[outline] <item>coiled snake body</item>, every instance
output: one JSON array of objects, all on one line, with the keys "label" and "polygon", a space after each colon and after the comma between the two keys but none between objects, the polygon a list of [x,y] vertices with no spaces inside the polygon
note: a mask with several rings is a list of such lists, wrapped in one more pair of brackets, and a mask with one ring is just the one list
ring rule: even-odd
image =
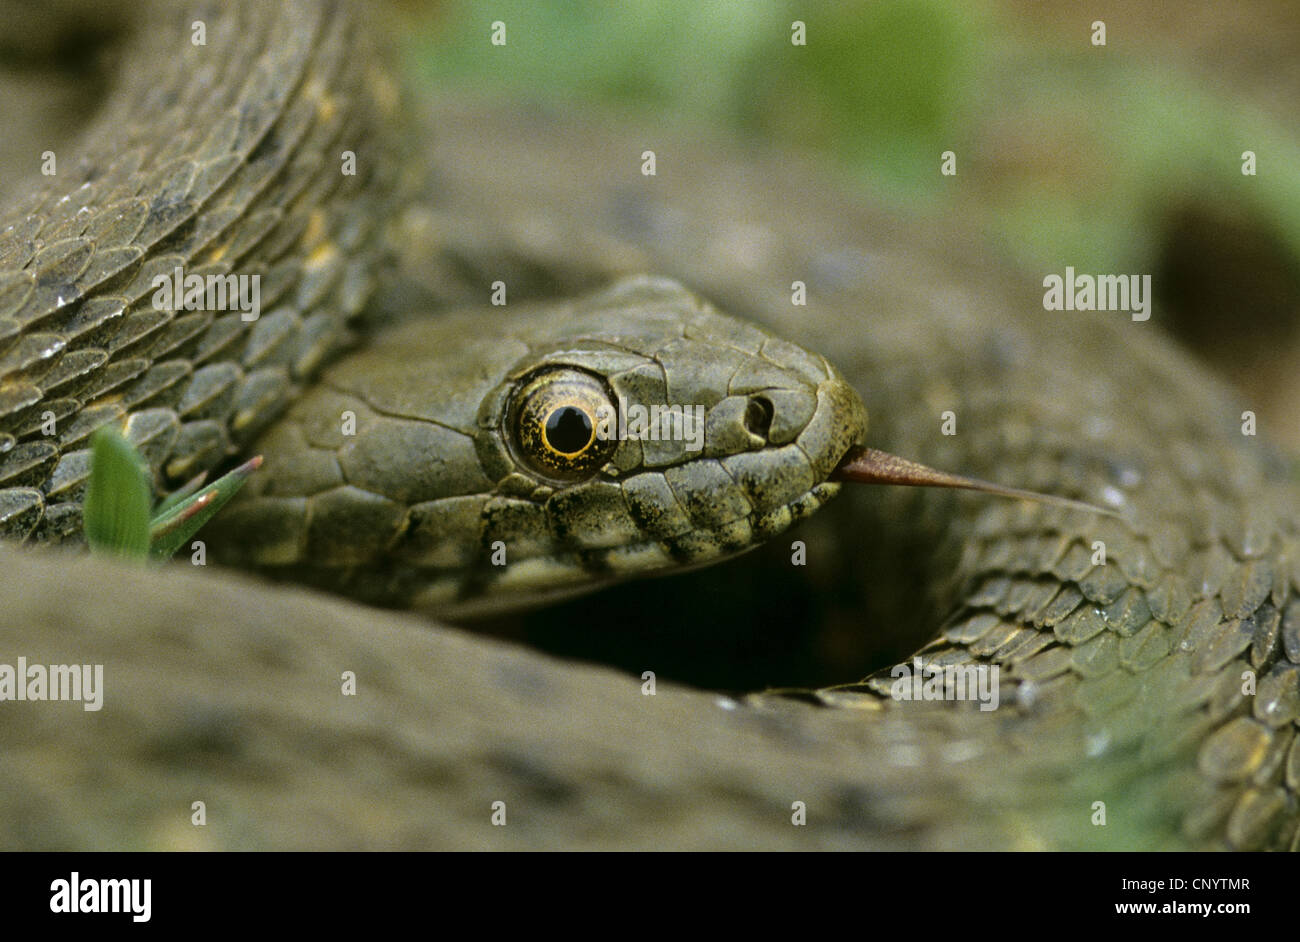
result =
[{"label": "coiled snake body", "polygon": [[[1148,327],[1109,316],[1047,314],[1034,295],[985,275],[970,249],[854,208],[796,163],[716,149],[659,128],[660,176],[636,173],[640,144],[541,112],[420,106],[436,137],[431,185],[407,205],[388,127],[401,109],[344,4],[212,4],[159,13],[146,43],[174,42],[156,77],[126,71],[105,112],[43,185],[9,187],[0,243],[0,524],[12,543],[76,540],[92,430],[116,421],[147,456],[162,491],[253,446],[267,453],[267,475],[211,535],[228,556],[387,604],[522,603],[637,574],[710,561],[772,536],[836,492],[826,475],[865,427],[855,388],[871,413],[870,444],[1005,483],[1085,499],[1116,510],[1116,518],[987,497],[909,491],[843,494],[797,533],[867,632],[880,611],[926,630],[928,663],[999,665],[1000,705],[893,700],[889,674],[804,695],[731,701],[665,685],[646,697],[640,680],[475,639],[447,627],[217,570],[149,572],[65,552],[4,548],[3,662],[105,664],[104,709],[57,703],[0,703],[0,837],[5,847],[1296,847],[1300,780],[1300,540],[1294,471],[1260,438],[1241,434],[1242,405]],[[703,402],[711,425],[702,451],[617,451],[613,477],[570,466],[540,473],[513,430],[531,405],[521,390],[559,366],[646,401]],[[151,279],[175,270],[260,275],[262,314],[157,309]],[[924,594],[879,607],[898,544],[925,547]],[[405,277],[367,309],[384,244],[396,243]],[[754,560],[775,592],[793,574],[782,548]],[[507,309],[434,310],[476,302],[498,278],[514,292]],[[515,303],[515,296],[592,288],[581,300]],[[483,556],[498,539],[517,559],[498,573]],[[672,275],[741,323],[661,276],[610,281],[641,270]],[[623,146],[628,173],[609,185],[611,151]],[[791,280],[808,282],[809,305],[790,305]],[[355,333],[369,339],[361,351],[333,362]],[[360,425],[353,441],[335,427],[345,411]],[[506,828],[489,823],[495,801],[510,809]],[[943,412],[955,413],[957,435],[938,434]],[[357,675],[357,695],[339,695],[345,671]],[[205,827],[191,825],[193,801],[208,808]]]}]

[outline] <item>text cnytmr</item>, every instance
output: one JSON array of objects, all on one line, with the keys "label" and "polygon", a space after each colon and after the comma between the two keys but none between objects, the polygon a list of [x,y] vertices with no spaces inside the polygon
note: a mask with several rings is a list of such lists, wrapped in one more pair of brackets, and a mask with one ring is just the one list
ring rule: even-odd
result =
[{"label": "text cnytmr", "polygon": [[686,451],[698,451],[704,446],[706,410],[702,404],[690,406],[655,404],[648,406],[636,403],[629,405],[625,396],[619,395],[617,412],[605,404],[596,409],[597,422],[595,434],[599,440],[684,441]]},{"label": "text cnytmr", "polygon": [[212,273],[205,275],[194,273],[187,274],[178,265],[171,275],[161,274],[154,276],[150,284],[155,290],[152,300],[153,309],[161,311],[239,311],[242,321],[256,321],[260,315],[260,274],[244,275]]},{"label": "text cnytmr", "polygon": [[980,711],[990,711],[997,708],[1000,699],[999,688],[999,666],[982,664],[950,665],[943,667],[923,663],[921,658],[915,657],[911,665],[900,663],[891,668],[891,697],[900,701],[942,701],[947,700],[978,701]]},{"label": "text cnytmr", "polygon": [[151,879],[82,879],[77,871],[73,871],[68,880],[58,879],[51,882],[50,910],[55,913],[131,913],[133,922],[148,922],[151,917]]},{"label": "text cnytmr", "polygon": [[82,701],[85,712],[101,710],[103,698],[103,665],[28,664],[26,657],[19,656],[16,665],[0,664],[0,701]]},{"label": "text cnytmr", "polygon": [[1145,321],[1150,318],[1151,295],[1151,275],[1102,275],[1076,274],[1074,268],[1066,266],[1065,275],[1049,274],[1043,280],[1045,309],[1051,311],[1089,310],[1131,312],[1133,321]]}]

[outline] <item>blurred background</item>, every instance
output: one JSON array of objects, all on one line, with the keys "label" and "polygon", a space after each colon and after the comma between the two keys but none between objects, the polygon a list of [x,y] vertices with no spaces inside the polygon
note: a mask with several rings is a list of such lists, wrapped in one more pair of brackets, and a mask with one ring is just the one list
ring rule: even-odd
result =
[{"label": "blurred background", "polygon": [[[849,170],[868,198],[907,214],[983,231],[993,260],[1040,276],[1073,264],[1078,271],[1152,274],[1160,322],[1245,391],[1271,436],[1300,448],[1300,81],[1300,7],[1292,0],[1142,2],[1138,0],[963,0],[867,0],[860,2],[693,0],[455,0],[398,4],[407,73],[416,86],[548,99],[572,108],[584,102],[653,112],[821,155]],[[486,38],[496,20],[506,22],[508,45],[494,48]],[[942,152],[957,154],[957,176],[937,173]],[[791,22],[806,23],[807,46],[791,48]],[[1242,175],[1242,153],[1256,153],[1257,175]],[[1095,20],[1105,23],[1105,46],[1093,45]]]}]

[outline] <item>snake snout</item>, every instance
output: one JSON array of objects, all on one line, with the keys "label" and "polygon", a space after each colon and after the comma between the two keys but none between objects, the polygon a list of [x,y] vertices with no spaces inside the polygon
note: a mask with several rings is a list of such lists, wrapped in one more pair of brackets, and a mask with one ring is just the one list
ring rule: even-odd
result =
[{"label": "snake snout", "polygon": [[818,481],[827,481],[849,451],[865,443],[868,425],[867,410],[859,395],[834,368],[830,368],[830,375],[817,386],[817,409],[797,441],[806,454]]}]

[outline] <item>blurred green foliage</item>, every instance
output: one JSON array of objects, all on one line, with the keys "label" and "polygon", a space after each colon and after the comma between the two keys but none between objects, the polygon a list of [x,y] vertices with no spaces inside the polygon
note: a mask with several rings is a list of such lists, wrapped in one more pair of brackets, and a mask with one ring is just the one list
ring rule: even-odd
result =
[{"label": "blurred green foliage", "polygon": [[94,552],[134,559],[145,559],[149,550],[149,521],[152,496],[143,460],[139,454],[115,429],[104,427],[92,437],[92,469],[84,506],[84,522],[87,541]]},{"label": "blurred green foliage", "polygon": [[[988,233],[1007,255],[1027,268],[1054,270],[1067,260],[1082,270],[1123,271],[1152,264],[1160,209],[1175,200],[1226,199],[1245,204],[1300,257],[1300,176],[1281,170],[1300,165],[1295,132],[1173,63],[1149,61],[1133,37],[1109,37],[1107,47],[1091,46],[1088,14],[1050,33],[1025,25],[1003,4],[941,0],[873,0],[869,2],[689,0],[459,0],[435,4],[436,16],[407,43],[409,73],[419,81],[575,103],[582,100],[672,113],[685,120],[825,152],[849,167],[876,198],[934,217],[956,216]],[[1239,166],[1244,149],[1260,154],[1261,174],[1243,178]],[[941,153],[957,153],[958,177],[940,175]],[[506,23],[507,45],[488,42],[493,21]],[[806,23],[807,45],[791,45],[792,22]]]}]

